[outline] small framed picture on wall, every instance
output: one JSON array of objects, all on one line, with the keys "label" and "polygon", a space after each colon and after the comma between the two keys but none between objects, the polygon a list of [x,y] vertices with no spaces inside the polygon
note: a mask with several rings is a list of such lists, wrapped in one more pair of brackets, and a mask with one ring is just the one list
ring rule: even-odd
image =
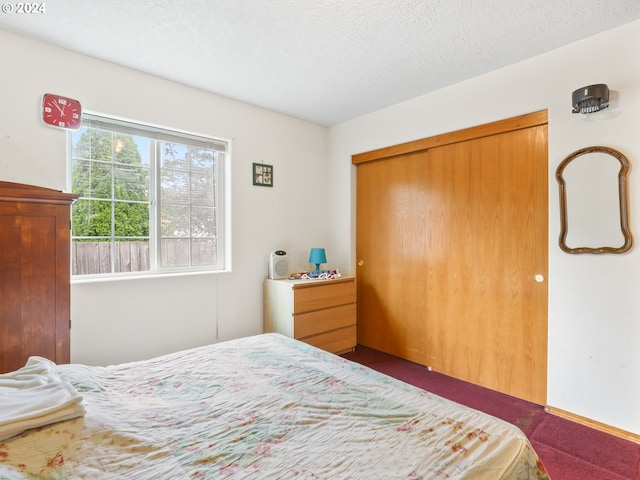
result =
[{"label": "small framed picture on wall", "polygon": [[262,186],[273,187],[273,166],[264,164],[257,163],[253,163],[253,185]]}]

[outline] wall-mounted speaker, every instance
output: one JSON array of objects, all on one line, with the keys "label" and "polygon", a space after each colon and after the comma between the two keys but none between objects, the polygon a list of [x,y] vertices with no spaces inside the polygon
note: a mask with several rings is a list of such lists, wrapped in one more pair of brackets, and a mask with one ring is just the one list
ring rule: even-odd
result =
[{"label": "wall-mounted speaker", "polygon": [[270,279],[280,279],[287,278],[290,272],[289,259],[289,255],[285,251],[281,250],[276,250],[270,253],[268,275]]}]

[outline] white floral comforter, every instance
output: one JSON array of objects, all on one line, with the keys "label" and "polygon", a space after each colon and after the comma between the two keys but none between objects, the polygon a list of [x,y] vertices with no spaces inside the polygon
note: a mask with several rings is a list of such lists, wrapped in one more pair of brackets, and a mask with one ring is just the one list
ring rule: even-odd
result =
[{"label": "white floral comforter", "polygon": [[542,480],[548,478],[524,434],[514,426],[278,334],[265,334],[185,351],[150,360],[107,367],[60,365],[57,371],[83,395],[87,414],[83,417],[35,429],[0,443],[0,479],[328,479],[405,479]]}]

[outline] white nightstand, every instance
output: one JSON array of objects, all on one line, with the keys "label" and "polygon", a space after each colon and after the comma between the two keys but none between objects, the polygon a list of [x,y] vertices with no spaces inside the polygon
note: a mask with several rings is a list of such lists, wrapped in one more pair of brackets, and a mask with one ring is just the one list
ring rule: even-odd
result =
[{"label": "white nightstand", "polygon": [[353,350],[356,345],[356,282],[354,277],[327,280],[283,280],[264,279],[264,324],[265,332],[277,332],[333,353],[342,353]]}]

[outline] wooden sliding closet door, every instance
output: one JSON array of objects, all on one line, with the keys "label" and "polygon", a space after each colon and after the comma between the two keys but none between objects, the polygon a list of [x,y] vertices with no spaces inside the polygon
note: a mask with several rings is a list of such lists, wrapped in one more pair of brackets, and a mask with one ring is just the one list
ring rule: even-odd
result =
[{"label": "wooden sliding closet door", "polygon": [[[508,130],[487,134],[487,126],[478,127],[478,138],[469,128],[462,142],[454,132],[449,143],[446,136],[438,137],[433,147],[404,153],[358,164],[357,226],[358,284],[358,343],[434,367],[436,371],[540,404],[546,404],[547,358],[547,182],[547,130],[545,113],[543,122],[522,129],[520,122],[505,122]],[[543,281],[536,281],[536,275],[542,275]],[[500,130],[506,126],[497,121]]]},{"label": "wooden sliding closet door", "polygon": [[427,241],[433,230],[429,224],[428,216],[436,197],[429,194],[427,152],[419,152],[359,165],[357,172],[357,289],[358,343],[420,363],[425,364],[426,346],[425,339],[429,333],[427,318]]}]

